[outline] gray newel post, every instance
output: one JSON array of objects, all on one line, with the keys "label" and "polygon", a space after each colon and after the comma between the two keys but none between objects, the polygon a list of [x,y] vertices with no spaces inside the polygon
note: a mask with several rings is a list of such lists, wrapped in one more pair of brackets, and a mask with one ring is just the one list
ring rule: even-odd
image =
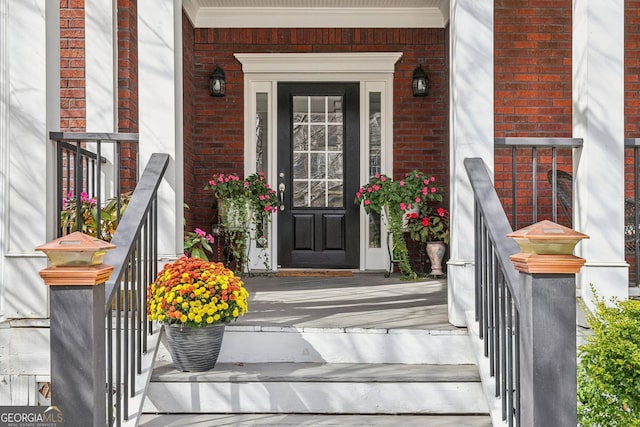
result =
[{"label": "gray newel post", "polygon": [[105,284],[114,268],[101,263],[107,250],[116,246],[77,232],[35,248],[45,252],[53,265],[40,271],[40,275],[50,288],[50,337],[52,402],[61,412],[64,426],[106,426],[106,387],[105,310]]},{"label": "gray newel post", "polygon": [[520,418],[522,426],[531,427],[536,426],[573,427],[577,426],[577,389],[576,370],[577,364],[576,341],[576,300],[575,275],[585,263],[584,259],[572,255],[573,249],[579,240],[588,236],[549,221],[543,221],[510,234],[520,246],[521,252],[510,257],[515,267],[520,273],[519,285],[520,301]]}]

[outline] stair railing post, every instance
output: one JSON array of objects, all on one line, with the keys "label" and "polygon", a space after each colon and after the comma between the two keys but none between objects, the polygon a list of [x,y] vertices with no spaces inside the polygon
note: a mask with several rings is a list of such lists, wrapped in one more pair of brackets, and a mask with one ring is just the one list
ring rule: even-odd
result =
[{"label": "stair railing post", "polygon": [[544,221],[510,234],[519,245],[522,252],[510,257],[515,267],[519,272],[520,312],[520,426],[533,426],[575,427],[577,423],[577,387],[576,370],[577,364],[576,341],[576,302],[575,275],[586,261],[571,254],[576,243],[587,236],[549,221]]},{"label": "stair railing post", "polygon": [[[50,290],[50,333],[51,399],[52,405],[58,408],[63,419],[61,426],[103,426],[107,424],[106,413],[106,395],[105,284],[114,268],[101,263],[96,264],[96,255],[103,258],[106,251],[114,246],[77,232],[36,248],[45,252],[54,265],[38,272]],[[51,254],[59,250],[51,247],[57,245],[65,253],[62,257],[68,256],[66,260]],[[88,265],[77,265],[76,257],[89,258]],[[95,247],[83,247],[87,241]],[[70,248],[80,250],[71,253]]]}]

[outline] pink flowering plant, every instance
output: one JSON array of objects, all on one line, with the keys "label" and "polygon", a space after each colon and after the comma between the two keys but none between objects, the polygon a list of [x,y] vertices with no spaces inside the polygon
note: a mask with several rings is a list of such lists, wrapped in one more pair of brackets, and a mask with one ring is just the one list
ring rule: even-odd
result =
[{"label": "pink flowering plant", "polygon": [[199,228],[195,228],[193,232],[186,232],[184,238],[184,250],[185,256],[192,258],[199,258],[206,261],[210,261],[206,253],[213,254],[212,244],[216,241],[212,235]]},{"label": "pink flowering plant", "polygon": [[220,174],[215,174],[205,187],[205,188],[213,191],[215,197],[221,199],[232,199],[244,196],[244,187],[242,182],[237,174],[230,174],[218,173]]},{"label": "pink flowering plant", "polygon": [[248,176],[244,181],[243,185],[245,189],[245,194],[248,198],[249,203],[255,216],[264,217],[265,214],[269,214],[277,212],[279,201],[277,194],[266,181],[264,172],[258,172]]},{"label": "pink flowering plant", "polygon": [[[257,172],[245,178],[244,183],[252,216],[253,224],[252,230],[254,239],[257,243],[259,247],[266,247],[268,240],[267,233],[272,214],[276,213],[280,203],[276,191],[272,189],[266,181],[264,172]],[[265,266],[268,270],[267,256],[265,252]]]},{"label": "pink flowering plant", "polygon": [[[115,197],[107,200],[102,207],[98,210],[97,201],[86,192],[80,192],[80,204],[78,209],[78,201],[73,191],[69,191],[66,198],[63,199],[62,209],[60,213],[60,226],[65,234],[75,231],[79,231],[106,241],[111,241],[118,224],[118,217],[122,217],[131,197],[131,192],[123,193],[120,197],[120,212],[118,216],[118,200]],[[77,227],[78,213],[80,216],[80,228]],[[100,234],[98,237],[97,225],[99,220]]]},{"label": "pink flowering plant", "polygon": [[393,248],[392,250],[393,258],[398,264],[403,278],[410,279],[414,279],[418,276],[412,269],[409,260],[408,249],[404,237],[404,233],[402,220],[405,210],[407,209],[411,199],[407,199],[405,192],[398,182],[387,176],[382,174],[376,174],[371,178],[369,182],[361,187],[356,193],[355,203],[363,207],[367,214],[375,213],[380,214],[383,210],[389,223],[389,229],[393,237]]},{"label": "pink flowering plant", "polygon": [[401,210],[411,209],[413,207],[417,209],[426,204],[430,204],[434,202],[443,202],[442,188],[436,184],[436,178],[417,170],[413,170],[405,175],[403,179],[399,181],[402,203]]},{"label": "pink flowering plant", "polygon": [[[238,260],[239,269],[243,269],[246,262],[246,256],[247,240],[251,238],[255,240],[260,248],[266,247],[268,240],[267,232],[272,215],[277,212],[280,204],[277,193],[273,190],[267,182],[264,172],[258,172],[248,175],[243,181],[235,174],[229,174],[219,173],[214,175],[205,188],[213,191],[215,196],[218,200],[218,208],[224,227],[231,232],[231,248],[234,259]],[[269,270],[267,252],[259,256],[264,256],[265,267]]]},{"label": "pink flowering plant", "polygon": [[386,175],[378,173],[370,179],[369,183],[362,186],[356,193],[355,203],[363,207],[367,215],[373,212],[380,214],[385,206],[389,206],[395,202],[398,206],[401,201],[398,184],[391,178]]}]

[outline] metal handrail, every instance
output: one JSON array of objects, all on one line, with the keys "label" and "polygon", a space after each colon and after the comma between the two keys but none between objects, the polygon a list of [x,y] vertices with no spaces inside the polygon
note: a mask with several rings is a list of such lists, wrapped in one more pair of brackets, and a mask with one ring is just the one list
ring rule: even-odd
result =
[{"label": "metal handrail", "polygon": [[479,334],[484,343],[484,355],[489,358],[490,375],[494,377],[496,394],[502,398],[502,418],[510,426],[520,426],[520,378],[519,359],[520,325],[519,314],[522,301],[519,285],[519,276],[508,256],[518,253],[518,247],[515,241],[506,237],[512,230],[494,187],[488,169],[481,158],[466,158],[464,163],[474,193],[475,205],[475,319],[479,324]]},{"label": "metal handrail", "polygon": [[118,226],[111,242],[117,247],[105,256],[105,263],[115,267],[110,279],[106,284],[107,313],[109,311],[115,290],[115,284],[122,279],[127,269],[126,260],[130,258],[136,248],[136,242],[145,223],[144,221],[152,209],[157,197],[157,191],[169,163],[169,154],[153,153],[140,179],[128,204],[125,212]]},{"label": "metal handrail", "polygon": [[107,394],[107,406],[109,425],[121,425],[122,420],[130,420],[129,400],[142,391],[136,389],[136,376],[141,374],[143,354],[147,352],[147,337],[152,331],[146,315],[146,286],[157,273],[158,256],[157,245],[157,192],[169,162],[169,155],[155,153],[151,157],[135,189],[111,242],[117,247],[105,256],[105,264],[115,267],[105,286],[105,311],[107,327],[106,345],[107,389],[115,392]]}]

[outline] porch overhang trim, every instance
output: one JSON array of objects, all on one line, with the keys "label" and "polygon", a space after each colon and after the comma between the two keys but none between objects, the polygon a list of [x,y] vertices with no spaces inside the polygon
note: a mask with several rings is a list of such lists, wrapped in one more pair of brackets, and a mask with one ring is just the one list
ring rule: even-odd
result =
[{"label": "porch overhang trim", "polygon": [[[254,7],[241,4],[237,5],[226,5],[231,2],[220,1],[215,5],[206,0],[183,0],[183,7],[195,28],[444,28],[449,22],[449,0],[438,0],[426,1],[418,6],[411,3],[411,7],[382,7],[375,1],[368,1],[363,7],[337,6],[331,7],[302,5],[288,8],[283,1],[272,1],[273,6],[263,7]],[[401,5],[408,2],[397,2]]]},{"label": "porch overhang trim", "polygon": [[393,73],[395,69],[395,64],[402,56],[402,52],[355,52],[351,53],[239,53],[233,54],[243,66],[243,72],[248,73],[344,73]]}]

